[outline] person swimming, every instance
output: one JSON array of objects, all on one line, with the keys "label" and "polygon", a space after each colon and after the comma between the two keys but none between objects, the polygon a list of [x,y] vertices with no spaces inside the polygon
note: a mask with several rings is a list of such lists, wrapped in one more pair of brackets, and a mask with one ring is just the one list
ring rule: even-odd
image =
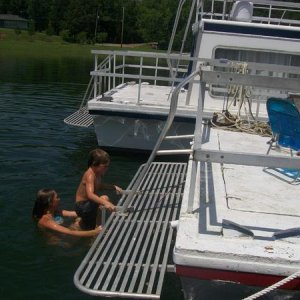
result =
[{"label": "person swimming", "polygon": [[63,226],[63,217],[68,217],[76,219],[78,217],[75,211],[61,210],[59,208],[60,199],[56,191],[52,189],[42,189],[37,192],[36,200],[33,208],[32,215],[33,219],[38,221],[37,223],[39,228],[49,229],[58,232],[74,236],[89,237],[97,235],[103,228],[100,226],[92,230],[82,231],[71,229]]}]

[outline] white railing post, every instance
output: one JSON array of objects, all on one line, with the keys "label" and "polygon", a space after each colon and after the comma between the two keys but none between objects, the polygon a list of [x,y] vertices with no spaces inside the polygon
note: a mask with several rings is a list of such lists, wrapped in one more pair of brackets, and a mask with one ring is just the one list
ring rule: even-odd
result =
[{"label": "white railing post", "polygon": [[155,72],[155,76],[154,85],[156,85],[157,79],[156,81],[158,69],[158,57],[156,57]]},{"label": "white railing post", "polygon": [[139,76],[139,80],[138,95],[138,99],[137,103],[139,104],[140,103],[141,91],[142,79],[141,81],[143,62],[143,56],[141,56],[140,59],[140,63]]},{"label": "white railing post", "polygon": [[[96,75],[94,78],[94,98],[98,97],[97,96],[97,80],[98,82]],[[94,70],[97,71],[98,61],[98,55],[95,55],[94,62]]]},{"label": "white railing post", "polygon": [[190,178],[188,189],[188,199],[187,212],[188,214],[192,213],[193,209],[194,200],[196,183],[196,173],[198,172],[198,168],[199,164],[198,162],[192,159],[191,164],[191,174],[189,180]]},{"label": "white railing post", "polygon": [[125,59],[125,55],[123,55],[123,59],[122,72],[122,76],[123,74],[122,79],[122,85],[124,83],[125,75],[125,61],[126,63]]},{"label": "white railing post", "polygon": [[[206,83],[202,81],[201,74],[200,77],[199,89],[198,102],[198,112],[196,118],[195,133],[193,149],[199,149],[201,148],[202,138],[202,127],[203,113],[203,109],[205,90]],[[195,195],[195,191],[198,186],[196,183],[196,178],[198,179],[200,178],[199,169],[200,163],[193,158],[192,167],[191,184],[190,182],[189,191],[188,202],[187,213],[192,213]]]}]

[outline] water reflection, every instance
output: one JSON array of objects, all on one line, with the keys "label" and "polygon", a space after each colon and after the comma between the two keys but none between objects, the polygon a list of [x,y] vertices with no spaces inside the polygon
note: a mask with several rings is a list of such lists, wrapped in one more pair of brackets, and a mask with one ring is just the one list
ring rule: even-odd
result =
[{"label": "water reflection", "polygon": [[89,80],[89,73],[93,65],[93,57],[87,58],[76,59],[68,57],[48,58],[46,55],[45,58],[30,59],[22,57],[2,57],[0,53],[1,70],[0,75],[0,81],[18,83],[54,83],[52,82],[61,83],[78,83],[87,84]]}]

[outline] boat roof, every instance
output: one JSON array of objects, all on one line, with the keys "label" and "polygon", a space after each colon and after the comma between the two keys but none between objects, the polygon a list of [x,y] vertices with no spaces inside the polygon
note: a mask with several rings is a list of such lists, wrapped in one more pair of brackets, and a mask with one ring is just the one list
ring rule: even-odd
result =
[{"label": "boat roof", "polygon": [[[262,23],[244,22],[240,22],[228,20],[202,19],[202,23],[204,27],[204,24],[213,24],[217,23],[220,25],[239,26],[255,28],[262,29],[273,29],[278,31],[282,30],[286,30],[298,32],[300,31],[300,27],[296,26],[289,26],[282,24],[266,24]],[[263,35],[262,32],[261,35]]]}]

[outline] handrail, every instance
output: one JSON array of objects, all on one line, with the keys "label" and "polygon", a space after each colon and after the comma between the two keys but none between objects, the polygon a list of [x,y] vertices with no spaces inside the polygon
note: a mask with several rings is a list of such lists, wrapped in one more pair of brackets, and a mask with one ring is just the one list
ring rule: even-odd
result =
[{"label": "handrail", "polygon": [[[278,24],[287,26],[292,25],[300,26],[299,18],[300,12],[300,4],[298,3],[287,1],[261,0],[250,0],[253,4],[253,11],[252,22],[257,23]],[[199,9],[199,14],[202,19],[217,19],[228,20],[230,15],[231,7],[230,7],[236,0],[215,0],[211,2],[211,6],[210,10],[204,10],[202,5]],[[288,14],[286,13],[293,13],[298,14],[293,17],[293,19],[284,17]],[[223,5],[217,5],[221,3]],[[274,15],[274,13],[279,15]],[[262,16],[265,14],[266,16]]]},{"label": "handrail", "polygon": [[139,187],[144,177],[147,173],[149,169],[151,164],[154,160],[159,149],[167,133],[171,126],[175,116],[177,108],[178,100],[178,96],[182,88],[191,81],[198,75],[199,75],[199,71],[197,70],[184,79],[174,90],[172,94],[170,106],[170,110],[166,122],[154,147],[144,167],[136,180],[125,201],[122,207],[122,212],[126,212],[128,207]]},{"label": "handrail", "polygon": [[[182,57],[178,54],[171,54],[169,55],[164,53],[144,52],[138,51],[136,52],[132,51],[108,50],[92,50],[92,54],[103,55],[112,55],[129,57],[133,57],[154,58],[166,59],[168,58],[176,60]],[[286,72],[291,71],[288,73],[300,74],[299,67],[295,67],[286,65],[276,65],[251,62],[247,62],[249,68],[252,69],[262,70],[266,69],[269,71]],[[223,67],[227,65],[229,67],[233,63],[238,63],[241,61],[236,61],[224,59],[213,59],[194,57],[187,56],[182,59],[187,61],[196,62],[202,63],[212,67]],[[136,65],[138,67],[140,66]]]},{"label": "handrail", "polygon": [[[107,90],[108,84],[110,84],[109,90],[114,93],[112,89],[122,88],[122,84],[127,84],[133,81],[137,83],[138,87],[138,92],[135,104],[141,104],[140,100],[143,81],[155,85],[169,86],[170,90],[170,96],[175,85],[179,84],[187,73],[187,69],[178,69],[184,76],[173,77],[169,72],[169,77],[165,74],[168,68],[164,63],[169,57],[176,62],[180,60],[188,64],[200,65],[207,66],[206,70],[212,70],[213,76],[214,74],[218,77],[207,81],[208,84],[214,84],[222,79],[223,75],[221,71],[217,74],[215,68],[220,68],[223,70],[232,68],[241,62],[222,59],[206,59],[195,57],[183,57],[179,54],[173,54],[157,53],[108,50],[92,50],[96,57],[106,55],[105,62],[101,64],[102,68],[98,67],[90,73],[94,80],[94,99],[101,98]],[[300,72],[298,67],[247,62],[247,68],[251,71],[248,75],[250,79],[250,74],[261,73],[255,71],[266,70],[278,73],[286,73],[285,77],[295,77],[294,82],[300,77]],[[187,93],[185,101],[186,107],[192,106],[196,103],[190,101],[191,94]],[[255,97],[253,101],[261,102],[264,97]],[[165,106],[169,106],[170,102],[169,96],[166,100]],[[126,61],[127,58],[135,58],[135,61]],[[257,81],[264,80],[261,74]],[[226,82],[221,86],[225,86],[231,82]],[[195,85],[199,82],[195,80]],[[280,77],[277,81],[281,81]],[[159,58],[161,63],[158,63]]]},{"label": "handrail", "polygon": [[[96,79],[92,76],[90,79],[83,97],[80,105],[79,109],[81,109],[85,106],[87,102],[91,97],[91,95],[93,91],[92,86],[92,82]],[[104,67],[107,63],[110,57],[109,56],[105,58],[101,63],[97,65],[96,69],[99,70],[103,69],[103,65]],[[89,96],[88,94],[89,92]]]}]

